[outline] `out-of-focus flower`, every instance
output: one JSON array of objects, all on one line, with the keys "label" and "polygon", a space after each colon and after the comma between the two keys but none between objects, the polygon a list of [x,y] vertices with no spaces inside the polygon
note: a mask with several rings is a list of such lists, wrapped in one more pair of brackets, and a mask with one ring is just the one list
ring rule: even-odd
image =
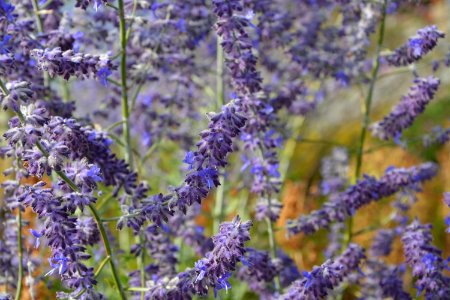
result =
[{"label": "out-of-focus flower", "polygon": [[402,135],[403,130],[411,126],[416,117],[424,111],[427,105],[433,98],[440,84],[440,80],[431,76],[426,78],[418,78],[414,80],[414,84],[407,95],[402,97],[400,101],[384,119],[372,125],[371,128],[373,135],[385,140],[396,138]]}]

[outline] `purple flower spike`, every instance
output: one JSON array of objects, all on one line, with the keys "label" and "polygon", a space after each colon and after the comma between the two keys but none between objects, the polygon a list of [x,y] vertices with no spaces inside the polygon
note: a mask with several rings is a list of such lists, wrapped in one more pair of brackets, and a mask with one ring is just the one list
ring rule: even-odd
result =
[{"label": "purple flower spike", "polygon": [[412,273],[416,279],[416,286],[418,290],[418,294],[425,293],[425,299],[449,299],[450,293],[450,277],[444,275],[443,270],[447,267],[447,263],[441,257],[441,251],[432,245],[431,224],[423,225],[416,219],[406,228],[402,236],[402,240],[406,261],[412,269]]},{"label": "purple flower spike", "polygon": [[320,266],[315,266],[311,272],[303,272],[303,278],[296,281],[290,286],[286,293],[282,295],[280,299],[287,300],[292,300],[301,299],[310,300],[323,299],[328,295],[330,291],[337,287],[344,278],[354,272],[358,272],[358,267],[361,261],[365,258],[364,249],[354,244],[350,244],[348,248],[339,257],[334,260],[328,260]]},{"label": "purple flower spike", "polygon": [[398,138],[404,130],[412,125],[417,116],[423,112],[428,104],[433,98],[440,84],[440,80],[431,76],[426,78],[418,78],[414,80],[414,84],[410,89],[408,94],[402,97],[400,101],[384,119],[371,126],[371,130],[373,135],[385,140]]},{"label": "purple flower spike", "polygon": [[[252,224],[250,221],[246,222],[241,222],[240,218],[236,217],[232,222],[225,222],[220,225],[218,234],[213,237],[214,248],[209,252],[205,256],[195,263],[195,267],[180,273],[171,279],[160,280],[156,279],[149,291],[145,293],[148,299],[189,299],[194,295],[206,296],[211,288],[214,288],[214,295],[217,296],[217,292],[222,289],[229,290],[231,286],[228,280],[237,265],[242,259],[247,251],[243,244],[250,239],[249,231]],[[168,281],[171,284],[163,284]]]},{"label": "purple flower spike", "polygon": [[390,196],[403,189],[408,188],[415,190],[420,190],[421,183],[430,179],[436,175],[438,169],[436,165],[432,163],[425,163],[421,165],[407,169],[403,168],[393,169],[388,169],[384,175],[378,180],[374,177],[366,176],[355,184],[343,192],[332,196],[330,200],[324,204],[321,209],[314,211],[310,214],[293,221],[289,220],[287,225],[289,234],[296,234],[300,232],[307,234],[311,234],[322,228],[328,228],[332,222],[342,222],[353,215],[360,207],[367,205],[374,201]]},{"label": "purple flower spike", "polygon": [[437,27],[433,25],[421,29],[417,31],[417,35],[409,39],[409,42],[399,48],[395,49],[393,54],[387,56],[386,60],[390,65],[397,66],[405,66],[419,60],[436,46],[439,39],[444,38],[445,34],[437,29]]},{"label": "purple flower spike", "polygon": [[61,76],[66,80],[73,76],[80,78],[86,78],[95,77],[99,78],[101,82],[106,82],[106,77],[109,76],[108,71],[114,68],[108,56],[106,55],[101,56],[81,53],[76,53],[72,50],[62,51],[61,48],[56,48],[50,49],[48,48],[43,50],[39,49],[35,49],[31,51],[31,54],[37,61],[39,68],[49,73],[50,77]]}]

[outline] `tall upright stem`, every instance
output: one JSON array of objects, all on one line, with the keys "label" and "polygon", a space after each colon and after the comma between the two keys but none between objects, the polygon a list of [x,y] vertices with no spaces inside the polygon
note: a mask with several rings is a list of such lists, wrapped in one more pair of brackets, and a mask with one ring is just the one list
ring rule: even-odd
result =
[{"label": "tall upright stem", "polygon": [[22,214],[20,206],[18,209],[17,220],[18,231],[17,232],[18,238],[17,236],[18,250],[18,269],[17,288],[15,298],[15,300],[19,300],[21,299],[22,291],[23,269],[23,254],[22,233]]},{"label": "tall upright stem", "polygon": [[131,141],[129,121],[129,107],[128,98],[127,75],[127,67],[126,60],[127,54],[126,50],[127,46],[127,34],[125,18],[124,5],[123,0],[118,0],[119,22],[120,39],[121,49],[121,61],[120,66],[122,95],[121,99],[122,109],[123,132],[125,139],[125,154],[126,160],[130,166],[131,170],[133,168],[132,149],[131,145]]},{"label": "tall upright stem", "polygon": [[39,13],[39,7],[38,0],[32,0],[32,4],[34,12],[37,28],[39,33],[42,33],[44,28],[43,27],[43,23]]},{"label": "tall upright stem", "polygon": [[[122,120],[123,132],[125,140],[125,159],[132,170],[133,168],[133,161],[131,140],[129,119],[130,111],[130,106],[128,102],[127,72],[127,65],[126,61],[127,53],[127,43],[131,33],[131,23],[128,31],[127,31],[125,18],[124,5],[124,0],[118,0],[119,23],[121,54],[121,61],[120,66],[121,78],[122,102],[121,100],[122,112]],[[145,286],[145,250],[144,245],[145,237],[141,232],[138,236],[138,241],[142,248],[141,253],[137,259],[140,272],[140,281],[142,286]],[[137,1],[134,1],[133,8],[133,16],[137,6]],[[142,291],[139,299],[143,300],[145,295]]]},{"label": "tall upright stem", "polygon": [[[32,0],[32,4],[37,27],[38,33],[42,33],[44,32],[44,28],[42,19],[39,12],[39,7],[38,0]],[[47,87],[49,87],[50,83],[50,79],[48,73],[44,71],[43,72],[44,86]]]},{"label": "tall upright stem", "polygon": [[[116,268],[114,263],[113,256],[108,236],[102,222],[100,217],[93,204],[89,204],[89,208],[98,226],[103,242],[107,255],[111,257],[109,261],[114,281],[117,288],[119,292],[120,299],[125,300],[127,299],[126,295],[123,288]],[[73,191],[77,192],[81,192],[77,185],[62,171],[54,171]],[[35,144],[37,148],[41,151],[44,156],[48,157],[49,153],[38,139]],[[10,94],[5,84],[0,79],[0,90],[6,95]],[[25,122],[25,118],[21,111],[15,111],[16,114],[21,122],[23,123]]]},{"label": "tall upright stem", "polygon": [[[370,120],[370,115],[372,103],[374,89],[378,74],[380,63],[380,53],[384,38],[386,11],[387,0],[383,0],[382,13],[379,29],[379,33],[376,50],[375,57],[374,65],[372,69],[371,79],[367,96],[365,101],[364,108],[364,115],[362,124],[362,128],[358,147],[357,152],[357,157],[355,171],[355,181],[360,177],[363,157],[364,151],[364,145]],[[347,235],[346,239],[345,248],[351,242],[352,236],[353,219],[349,218],[347,223]]]},{"label": "tall upright stem", "polygon": [[[277,250],[275,237],[274,233],[273,224],[272,220],[268,217],[266,217],[266,219],[268,230],[268,235],[270,251],[271,255],[273,259],[277,258]],[[275,286],[275,290],[280,293],[281,293],[281,287],[280,278],[278,274],[274,279]],[[269,212],[271,209],[271,201],[269,196],[268,201]]]},{"label": "tall upright stem", "polygon": [[[224,103],[224,82],[223,78],[224,66],[224,56],[223,49],[221,43],[221,38],[217,35],[217,43],[216,66],[216,111],[220,111]],[[213,224],[213,228],[214,232],[218,232],[220,223],[223,221],[224,217],[224,177],[222,174],[219,178],[221,185],[218,186],[216,190],[215,201],[214,213]]]}]

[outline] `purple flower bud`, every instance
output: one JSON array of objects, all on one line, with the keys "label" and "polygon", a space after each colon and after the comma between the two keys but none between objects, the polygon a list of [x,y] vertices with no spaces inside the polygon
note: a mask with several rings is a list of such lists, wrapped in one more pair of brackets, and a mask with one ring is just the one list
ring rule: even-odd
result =
[{"label": "purple flower bud", "polygon": [[437,29],[437,27],[433,25],[434,26],[428,26],[417,31],[417,35],[409,39],[409,42],[399,48],[395,49],[393,54],[389,55],[385,58],[387,62],[391,65],[398,66],[404,66],[412,63],[419,60],[430,51],[437,45],[438,39],[445,37],[445,34]]},{"label": "purple flower bud", "polygon": [[35,245],[34,245],[36,249],[39,248],[40,244],[40,238],[44,235],[40,233],[33,229],[31,229],[29,230],[32,235],[36,238]]}]

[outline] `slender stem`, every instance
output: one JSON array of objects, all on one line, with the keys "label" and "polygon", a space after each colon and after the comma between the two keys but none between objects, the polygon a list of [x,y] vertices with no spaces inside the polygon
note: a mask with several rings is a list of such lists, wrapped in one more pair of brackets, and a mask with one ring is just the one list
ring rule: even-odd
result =
[{"label": "slender stem", "polygon": [[32,0],[32,4],[35,17],[36,21],[37,28],[39,33],[42,33],[44,28],[43,27],[43,23],[41,18],[39,14],[39,7],[38,0]]},{"label": "slender stem", "polygon": [[[383,0],[382,13],[379,30],[379,34],[378,38],[374,65],[372,71],[371,81],[369,87],[368,93],[365,102],[364,111],[365,111],[363,119],[362,127],[357,154],[357,158],[355,172],[355,181],[360,177],[363,157],[364,151],[363,151],[368,127],[370,120],[370,115],[372,102],[374,89],[378,74],[380,63],[380,53],[384,38],[385,25],[386,13],[386,8],[387,0]],[[352,236],[353,218],[349,218],[347,222],[347,233],[345,247],[351,242]]]},{"label": "slender stem", "polygon": [[107,256],[109,256],[110,257],[109,262],[113,277],[116,286],[119,290],[120,295],[120,299],[124,300],[127,299],[125,292],[123,288],[115,265],[113,260],[113,256],[109,240],[104,226],[93,204],[91,204],[88,206],[98,226],[103,242]]},{"label": "slender stem", "polygon": [[23,269],[23,254],[22,233],[22,213],[20,207],[18,208],[17,221],[18,229],[17,233],[18,237],[17,236],[18,248],[18,269],[17,288],[15,298],[15,300],[19,300],[21,299],[22,291]]},{"label": "slender stem", "polygon": [[123,0],[118,0],[119,24],[120,35],[121,51],[121,59],[120,68],[121,76],[122,98],[122,109],[123,131],[125,139],[125,154],[126,160],[130,166],[131,170],[133,168],[133,164],[131,142],[130,130],[129,121],[129,106],[128,99],[127,76],[127,66],[126,62],[127,52],[126,54],[127,41],[126,32],[127,34],[126,26],[124,8],[124,4]]},{"label": "slender stem", "polygon": [[106,264],[107,263],[111,260],[111,258],[109,255],[105,257],[100,264],[98,268],[95,272],[94,274],[94,278],[98,277],[98,276],[101,272]]},{"label": "slender stem", "polygon": [[[121,75],[122,97],[122,110],[123,130],[125,141],[125,157],[131,169],[133,169],[133,159],[131,141],[129,117],[130,113],[130,107],[128,101],[127,74],[127,67],[126,63],[127,51],[127,44],[128,38],[131,32],[131,28],[132,24],[130,24],[128,32],[126,26],[124,8],[124,0],[118,0],[119,23],[121,50],[121,62],[120,67]],[[142,285],[145,285],[145,248],[142,249],[142,255],[138,259],[138,263],[141,275],[140,277]],[[139,243],[143,246],[145,237],[141,234],[139,236]],[[136,9],[137,1],[134,1],[133,14],[134,15]],[[140,299],[144,299],[145,294],[142,291]]]},{"label": "slender stem", "polygon": [[[103,241],[106,253],[111,257],[110,261],[110,265],[114,280],[117,287],[120,293],[120,299],[125,300],[127,299],[116,269],[113,259],[109,240],[104,227],[100,218],[93,204],[89,204],[89,208],[99,228]],[[80,190],[76,184],[62,171],[54,171],[72,190],[76,192],[80,192]],[[48,158],[49,154],[40,142],[38,140],[35,144],[40,151]],[[0,79],[0,87],[2,91],[5,95],[8,95],[9,91]],[[15,112],[22,123],[25,121],[25,118],[21,111]]]},{"label": "slender stem", "polygon": [[[140,271],[140,278],[141,286],[145,286],[145,237],[142,232],[139,234],[138,241],[141,246],[141,250],[140,254],[138,258],[138,262]],[[140,299],[143,300],[145,299],[145,294],[146,293],[142,292],[140,294]]]},{"label": "slender stem", "polygon": [[[216,70],[216,111],[220,111],[224,103],[224,82],[223,78],[224,68],[224,58],[223,49],[221,45],[221,39],[218,35],[217,39]],[[213,228],[214,232],[218,232],[220,223],[224,220],[224,189],[225,179],[222,174],[219,178],[221,183],[216,190],[215,201],[213,224]]]},{"label": "slender stem", "polygon": [[380,52],[382,45],[384,37],[384,33],[386,13],[386,0],[384,0],[383,4],[382,13],[382,19],[381,19],[379,36],[377,45],[375,61],[373,66],[371,80],[368,92],[365,103],[364,110],[365,110],[362,127],[357,155],[357,158],[355,174],[355,178],[359,178],[361,171],[362,162],[363,156],[363,150],[368,127],[370,120],[370,115],[374,89],[378,74],[380,63]]},{"label": "slender stem", "polygon": [[[42,19],[39,13],[39,7],[38,0],[32,0],[32,2],[33,10],[36,22],[38,33],[42,33],[44,32],[44,28]],[[44,86],[49,88],[50,80],[49,76],[47,72],[43,71]]]},{"label": "slender stem", "polygon": [[[267,226],[268,228],[269,244],[272,258],[276,258],[277,256],[277,251],[273,226],[273,223],[269,217],[266,217]],[[274,278],[275,284],[275,290],[280,293],[281,288],[281,284],[279,275],[278,275]],[[270,211],[271,203],[270,196],[268,199],[269,204],[268,205]]]},{"label": "slender stem", "polygon": [[126,36],[127,43],[129,39],[131,34],[132,28],[133,23],[134,25],[135,16],[137,8],[137,4],[138,2],[137,0],[133,0],[132,16],[131,19],[128,30],[127,29]]}]

